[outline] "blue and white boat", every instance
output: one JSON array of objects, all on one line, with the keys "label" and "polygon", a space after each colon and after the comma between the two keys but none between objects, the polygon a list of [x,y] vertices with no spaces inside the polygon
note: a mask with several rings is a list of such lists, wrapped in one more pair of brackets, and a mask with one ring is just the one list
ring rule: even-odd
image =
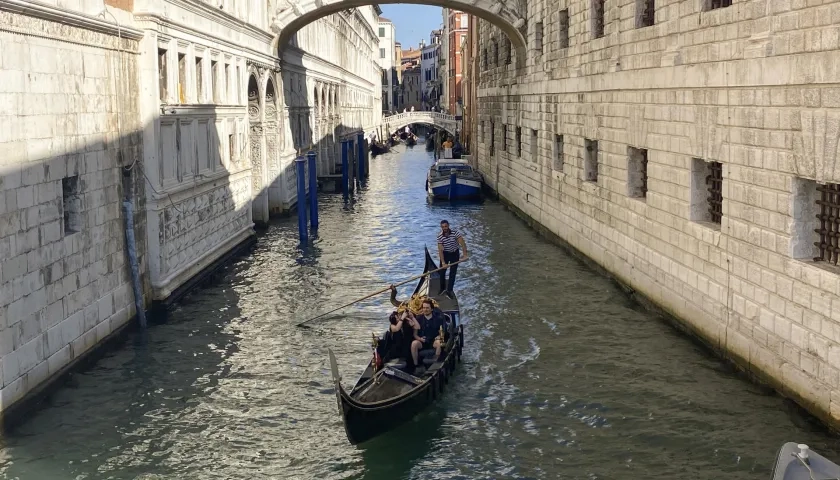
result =
[{"label": "blue and white boat", "polygon": [[426,186],[429,196],[438,199],[456,200],[461,199],[476,198],[481,196],[483,180],[481,174],[473,169],[466,159],[446,159],[442,158],[432,165],[428,173]]}]

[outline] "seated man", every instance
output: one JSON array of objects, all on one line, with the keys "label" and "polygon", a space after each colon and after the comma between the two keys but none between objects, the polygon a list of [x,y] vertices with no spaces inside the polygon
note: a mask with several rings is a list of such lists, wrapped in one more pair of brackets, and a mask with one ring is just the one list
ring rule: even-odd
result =
[{"label": "seated man", "polygon": [[435,359],[437,360],[440,356],[442,346],[438,338],[439,330],[444,324],[443,315],[433,311],[433,302],[429,299],[423,299],[420,315],[416,317],[417,327],[415,327],[414,339],[411,344],[411,354],[415,365],[419,364],[418,363],[419,350],[435,348]]}]

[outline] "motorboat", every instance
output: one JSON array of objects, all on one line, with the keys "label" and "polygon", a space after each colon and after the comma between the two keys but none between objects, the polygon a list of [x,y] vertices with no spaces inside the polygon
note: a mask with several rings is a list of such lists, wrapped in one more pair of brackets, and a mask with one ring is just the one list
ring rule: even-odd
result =
[{"label": "motorboat", "polygon": [[483,179],[482,175],[471,166],[466,159],[451,159],[443,158],[437,160],[430,168],[427,176],[426,185],[427,192],[432,198],[452,200],[474,198],[480,197],[482,193]]}]

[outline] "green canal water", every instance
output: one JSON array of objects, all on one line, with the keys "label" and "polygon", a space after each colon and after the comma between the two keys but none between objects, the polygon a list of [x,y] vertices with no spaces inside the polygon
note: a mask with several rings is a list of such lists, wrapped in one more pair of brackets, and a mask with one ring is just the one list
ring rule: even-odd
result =
[{"label": "green canal water", "polygon": [[[46,405],[3,439],[0,451],[0,478],[13,479],[411,479],[766,479],[782,442],[803,442],[830,458],[840,459],[839,443],[787,401],[747,382],[695,343],[627,299],[620,288],[538,236],[497,202],[451,206],[426,203],[423,178],[432,158],[421,146],[372,159],[369,185],[347,206],[338,195],[321,195],[321,237],[305,254],[298,250],[295,218],[275,222],[260,238],[253,251],[226,267],[218,280],[184,298],[166,321],[138,334],[55,393]],[[343,433],[329,371],[327,348],[335,351],[346,384],[353,382],[369,358],[371,332],[384,330],[390,305],[386,294],[314,323],[312,329],[295,328],[294,323],[422,271],[424,245],[434,246],[439,221],[444,218],[465,234],[473,258],[460,269],[457,287],[466,324],[465,360],[442,400],[408,424],[363,446],[351,446]],[[405,285],[399,295],[406,296],[414,285]]]}]

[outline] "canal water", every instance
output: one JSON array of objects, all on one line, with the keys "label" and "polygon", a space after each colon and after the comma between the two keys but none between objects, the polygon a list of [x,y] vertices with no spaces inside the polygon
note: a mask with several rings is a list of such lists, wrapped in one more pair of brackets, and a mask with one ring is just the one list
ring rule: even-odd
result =
[{"label": "canal water", "polygon": [[[517,478],[522,479],[767,479],[778,448],[785,441],[805,442],[832,459],[840,459],[838,443],[791,404],[746,381],[672,327],[636,307],[618,287],[535,234],[497,202],[457,206],[428,204],[424,192],[424,175],[432,160],[421,145],[372,159],[369,185],[346,206],[338,195],[321,196],[321,237],[305,254],[298,250],[295,218],[276,222],[261,237],[252,253],[228,266],[219,280],[184,299],[166,322],[139,334],[58,391],[42,409],[1,440],[0,478],[39,479],[451,479]],[[335,351],[346,386],[351,385],[369,359],[371,331],[383,331],[390,302],[385,294],[300,329],[295,323],[422,271],[424,244],[434,248],[439,221],[444,218],[465,234],[472,257],[459,271],[457,286],[467,324],[464,363],[442,400],[406,425],[361,447],[348,444],[339,418],[328,366],[327,349]],[[400,288],[402,298],[413,288],[412,284]]]}]

